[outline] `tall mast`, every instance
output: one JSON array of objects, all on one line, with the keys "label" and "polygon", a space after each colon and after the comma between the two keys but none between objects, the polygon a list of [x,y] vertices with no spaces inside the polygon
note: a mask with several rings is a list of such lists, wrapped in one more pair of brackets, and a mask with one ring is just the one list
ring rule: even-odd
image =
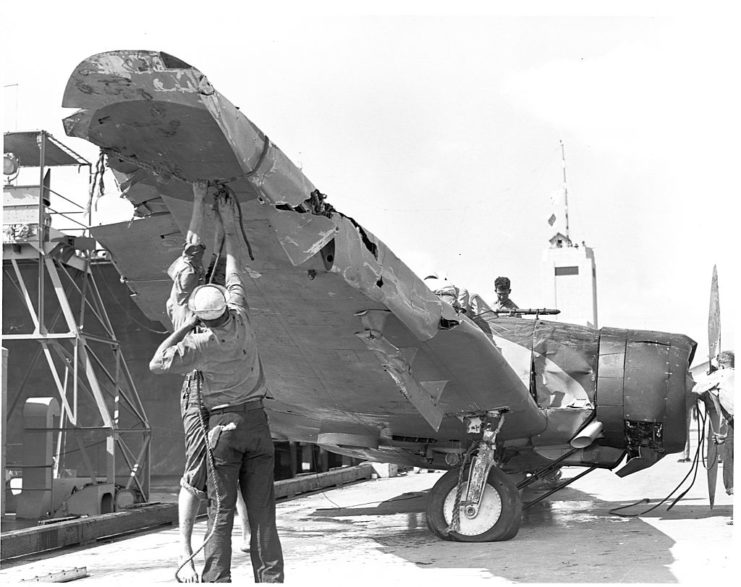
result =
[{"label": "tall mast", "polygon": [[567,181],[566,170],[565,149],[564,145],[563,140],[560,140],[562,159],[563,181],[564,209],[566,239],[570,242],[569,226],[568,205],[568,198]]}]

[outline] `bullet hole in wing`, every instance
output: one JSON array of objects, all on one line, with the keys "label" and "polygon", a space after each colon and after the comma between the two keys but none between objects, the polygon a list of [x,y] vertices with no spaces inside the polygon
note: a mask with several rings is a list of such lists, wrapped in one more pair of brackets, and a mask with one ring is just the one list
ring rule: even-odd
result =
[{"label": "bullet hole in wing", "polygon": [[321,257],[326,271],[330,271],[333,265],[335,254],[335,240],[333,237],[320,251]]},{"label": "bullet hole in wing", "polygon": [[308,279],[312,280],[316,278],[317,272],[315,269],[311,269],[307,270]]},{"label": "bullet hole in wing", "polygon": [[379,278],[376,283],[376,286],[380,288],[382,287],[384,283],[382,278]]},{"label": "bullet hole in wing", "polygon": [[442,317],[441,316],[439,323],[439,328],[442,330],[447,330],[452,328],[458,325],[460,321],[454,320],[449,320]]},{"label": "bullet hole in wing", "polygon": [[362,226],[357,223],[354,219],[350,217],[346,217],[355,227],[358,231],[360,235],[362,241],[366,248],[370,251],[374,258],[378,259],[378,246],[370,239],[365,231]]}]

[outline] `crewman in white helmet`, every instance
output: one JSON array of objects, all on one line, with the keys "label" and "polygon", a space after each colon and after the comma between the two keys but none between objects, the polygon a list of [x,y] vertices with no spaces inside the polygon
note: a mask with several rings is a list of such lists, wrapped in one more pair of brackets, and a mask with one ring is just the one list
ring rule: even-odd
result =
[{"label": "crewman in white helmet", "polygon": [[451,282],[443,272],[435,271],[430,271],[424,276],[424,281],[428,288],[442,300],[447,302],[459,313],[464,313],[472,318],[484,313],[492,311],[489,305],[476,293],[470,293],[468,289],[459,287]]},{"label": "crewman in white helmet", "polygon": [[444,273],[439,271],[429,271],[424,278],[424,282],[439,298],[448,303],[458,312],[466,313],[469,309],[469,294],[467,289],[459,287],[452,283]]},{"label": "crewman in white helmet", "polygon": [[[234,199],[222,193],[217,196],[217,218],[223,229],[226,251],[226,287],[207,283],[195,288],[188,299],[188,308],[195,316],[162,342],[149,364],[153,373],[188,373],[195,369],[202,373],[201,396],[208,415],[208,441],[216,465],[208,480],[209,512],[209,533],[214,532],[205,547],[205,565],[202,577],[203,582],[231,582],[231,536],[238,485],[245,502],[251,528],[250,553],[255,582],[283,582],[283,556],[275,522],[274,473],[274,450],[263,402],[267,389],[240,271],[240,254],[239,227]],[[199,324],[199,332],[192,331]]]}]

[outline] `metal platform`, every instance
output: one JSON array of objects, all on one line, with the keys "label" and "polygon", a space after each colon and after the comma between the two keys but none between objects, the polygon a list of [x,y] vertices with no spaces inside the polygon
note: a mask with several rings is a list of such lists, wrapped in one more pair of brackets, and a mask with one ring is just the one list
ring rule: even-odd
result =
[{"label": "metal platform", "polygon": [[[3,234],[3,324],[4,368],[2,427],[2,478],[22,476],[22,491],[16,498],[5,487],[1,493],[3,514],[10,500],[19,518],[38,519],[113,512],[121,506],[148,501],[151,428],[104,303],[92,267],[101,256],[87,225],[72,218],[84,212],[86,208],[51,188],[51,168],[61,166],[90,167],[90,163],[45,131],[7,133],[4,137]],[[22,168],[38,169],[38,184],[22,185],[17,180]],[[73,233],[64,232],[53,226],[61,217],[74,223]],[[15,446],[16,461],[6,463],[10,444]],[[105,443],[105,455],[99,460],[96,447]]]}]

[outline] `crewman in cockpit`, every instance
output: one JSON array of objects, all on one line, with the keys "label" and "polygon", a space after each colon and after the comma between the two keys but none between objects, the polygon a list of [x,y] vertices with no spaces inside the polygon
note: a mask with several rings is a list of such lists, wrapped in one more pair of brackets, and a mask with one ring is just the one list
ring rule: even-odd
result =
[{"label": "crewman in cockpit", "polygon": [[500,310],[515,310],[519,308],[509,296],[511,292],[511,288],[510,279],[507,277],[500,276],[495,279],[495,292],[497,296],[497,301],[494,305],[493,310],[497,311]]}]

